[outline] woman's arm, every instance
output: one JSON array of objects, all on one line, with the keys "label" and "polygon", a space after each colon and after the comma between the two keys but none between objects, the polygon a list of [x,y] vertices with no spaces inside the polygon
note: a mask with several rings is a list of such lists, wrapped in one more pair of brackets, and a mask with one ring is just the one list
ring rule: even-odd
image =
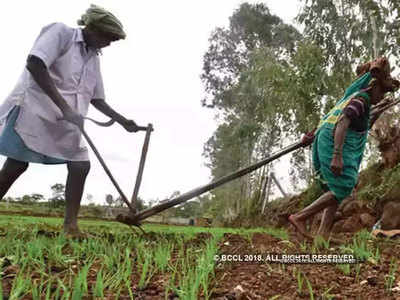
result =
[{"label": "woman's arm", "polygon": [[343,160],[342,156],[344,141],[345,140],[346,132],[351,122],[350,118],[343,114],[342,114],[339,119],[334,132],[334,146],[332,159],[330,168],[333,173],[337,176],[341,175],[343,167]]}]

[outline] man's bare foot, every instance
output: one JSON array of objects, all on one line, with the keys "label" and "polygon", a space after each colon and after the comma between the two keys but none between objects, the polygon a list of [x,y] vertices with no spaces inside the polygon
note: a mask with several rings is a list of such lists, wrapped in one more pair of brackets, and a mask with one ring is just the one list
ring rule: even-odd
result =
[{"label": "man's bare foot", "polygon": [[84,239],[93,238],[94,236],[90,234],[84,232],[78,231],[70,232],[70,231],[68,232],[64,232],[66,238],[75,239]]},{"label": "man's bare foot", "polygon": [[64,225],[64,233],[66,237],[71,238],[87,238],[90,237],[86,234],[80,231],[78,227],[76,226],[68,225]]},{"label": "man's bare foot", "polygon": [[309,239],[313,239],[306,231],[306,229],[305,222],[298,221],[294,215],[290,215],[288,218],[289,221],[295,228],[300,234]]}]

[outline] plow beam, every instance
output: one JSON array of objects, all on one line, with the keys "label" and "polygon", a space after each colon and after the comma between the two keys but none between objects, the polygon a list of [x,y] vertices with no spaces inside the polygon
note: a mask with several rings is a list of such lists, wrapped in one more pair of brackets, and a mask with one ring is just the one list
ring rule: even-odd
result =
[{"label": "plow beam", "polygon": [[226,183],[248,174],[288,153],[298,149],[305,145],[301,142],[297,142],[252,165],[234,172],[212,182],[189,191],[175,198],[169,200],[167,199],[162,203],[141,211],[133,215],[123,215],[121,214],[117,216],[117,221],[118,221],[127,225],[131,225],[138,226],[142,220],[159,213],[165,210],[185,202],[204,193],[214,189]]}]

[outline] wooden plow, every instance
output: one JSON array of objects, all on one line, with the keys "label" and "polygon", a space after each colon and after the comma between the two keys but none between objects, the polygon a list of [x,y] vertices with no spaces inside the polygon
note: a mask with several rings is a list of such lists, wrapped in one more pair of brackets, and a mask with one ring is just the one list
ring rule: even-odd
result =
[{"label": "wooden plow", "polygon": [[[82,133],[92,149],[110,179],[124,202],[128,207],[131,212],[127,215],[117,215],[116,220],[124,224],[137,227],[143,231],[140,226],[140,222],[149,217],[201,195],[222,185],[248,174],[277,159],[284,155],[311,144],[314,138],[314,130],[307,134],[298,142],[294,143],[251,165],[204,185],[191,190],[172,199],[165,199],[162,203],[141,211],[137,211],[136,202],[143,174],[144,167],[150,139],[150,135],[153,130],[153,126],[149,123],[147,127],[139,127],[139,130],[146,131],[146,134],[144,142],[133,194],[130,202],[123,192],[116,181],[96,148],[83,128]],[[377,119],[381,113],[399,103],[400,100],[395,100],[391,98],[386,98],[371,109],[371,120]],[[101,126],[110,126],[115,122],[112,120],[104,123],[93,120],[89,118],[86,118]]]}]

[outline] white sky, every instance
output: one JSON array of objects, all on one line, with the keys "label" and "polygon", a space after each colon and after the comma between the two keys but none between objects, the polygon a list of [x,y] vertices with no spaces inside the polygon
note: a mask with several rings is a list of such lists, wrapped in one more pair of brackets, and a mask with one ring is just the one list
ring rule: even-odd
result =
[{"label": "white sky", "polygon": [[[208,47],[208,38],[215,27],[228,25],[228,19],[243,1],[229,0],[124,1],[120,0],[86,1],[81,0],[57,1],[21,1],[15,0],[4,3],[0,25],[2,29],[2,43],[0,59],[1,71],[0,99],[5,99],[15,84],[24,67],[27,55],[42,27],[53,22],[60,22],[76,27],[76,21],[92,2],[103,6],[120,18],[127,33],[127,39],[114,43],[103,51],[101,61],[107,101],[116,111],[144,126],[151,122],[156,130],[152,134],[139,196],[146,200],[167,198],[173,191],[185,192],[210,181],[210,171],[204,165],[205,161],[201,156],[204,144],[216,128],[212,110],[200,106],[204,91],[200,78],[203,56]],[[145,133],[126,133],[120,125],[104,128],[86,122],[86,130],[129,199],[132,194]],[[30,164],[29,168],[14,185],[7,195],[15,197],[33,193],[40,193],[50,197],[50,186],[56,183],[65,183],[67,173],[65,165],[53,166]],[[93,194],[95,203],[103,203],[107,193],[118,195],[93,153],[90,153],[92,168],[87,180],[83,201],[85,203],[87,193]],[[288,23],[296,16],[299,6],[299,0],[271,0],[265,2],[272,12]],[[108,120],[91,106],[89,116],[101,120]],[[4,162],[4,157],[0,157],[0,164]],[[262,1],[246,1],[253,3]]]}]

